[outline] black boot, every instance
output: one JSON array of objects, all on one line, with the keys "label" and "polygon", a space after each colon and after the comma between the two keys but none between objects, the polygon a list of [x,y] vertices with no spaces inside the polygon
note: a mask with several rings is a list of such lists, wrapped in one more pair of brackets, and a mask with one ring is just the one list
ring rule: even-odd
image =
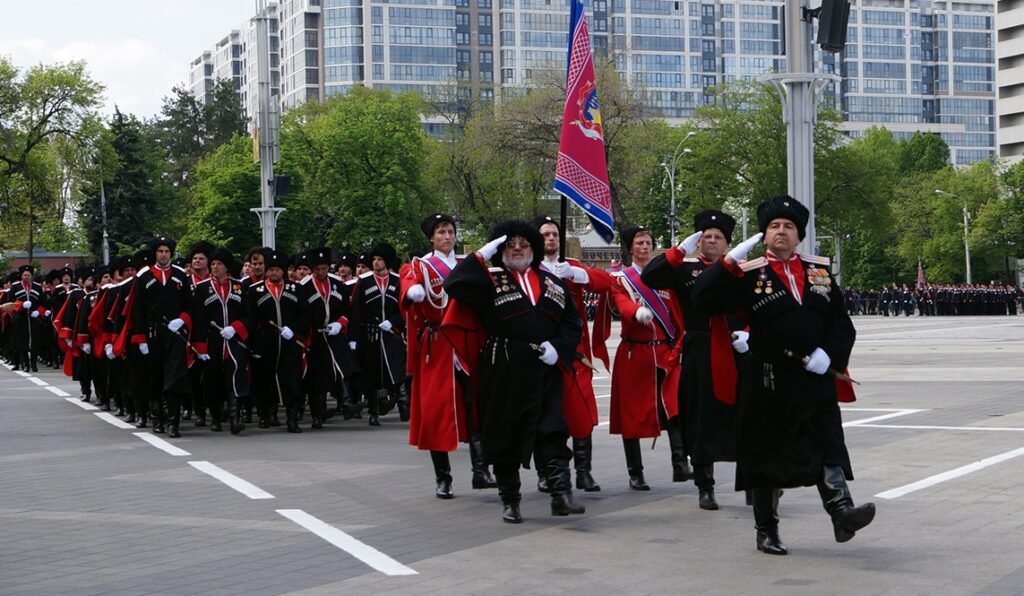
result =
[{"label": "black boot", "polygon": [[180,404],[176,397],[174,398],[168,398],[168,424],[167,429],[168,437],[173,438],[179,438],[180,436],[179,427],[181,416]]},{"label": "black boot", "polygon": [[840,466],[825,465],[823,469],[822,478],[817,485],[825,509],[829,514],[833,523],[835,540],[841,543],[846,542],[853,538],[856,532],[871,523],[875,515],[875,507],[873,503],[868,503],[855,508],[843,471]]},{"label": "black boot", "polygon": [[786,555],[788,550],[779,537],[778,528],[779,519],[777,511],[778,505],[778,490],[769,488],[757,488],[753,491],[753,508],[756,532],[756,546],[758,550],[767,554],[778,555]]},{"label": "black boot", "polygon": [[520,510],[521,493],[520,491],[521,485],[518,467],[495,466],[495,473],[499,495],[503,505],[502,520],[506,523],[518,524],[523,522]]},{"label": "black boot", "polygon": [[164,423],[165,416],[160,401],[155,401],[151,403],[152,433],[161,434],[165,432]]},{"label": "black boot", "polygon": [[378,390],[369,392],[368,399],[369,403],[368,412],[369,426],[381,426],[378,418],[379,412],[381,396],[387,394],[386,390]]},{"label": "black boot", "polygon": [[290,406],[286,408],[286,418],[287,432],[292,433],[301,433],[302,431],[298,423],[298,413],[297,408]]},{"label": "black boot", "polygon": [[406,382],[401,382],[398,386],[398,398],[397,405],[401,422],[408,422],[410,417],[410,399]]},{"label": "black boot", "polygon": [[326,402],[326,394],[319,394],[317,395],[310,395],[311,428],[316,429],[321,429],[325,418]]},{"label": "black boot", "polygon": [[623,438],[623,443],[629,477],[629,485],[632,490],[647,491],[651,489],[644,479],[641,448],[639,439],[627,439]]},{"label": "black boot", "polygon": [[718,510],[719,506],[715,497],[714,488],[715,482],[713,474],[713,464],[694,464],[693,466],[695,483],[699,492],[699,508],[706,510]]},{"label": "black boot", "polygon": [[474,433],[470,437],[469,447],[472,473],[472,482],[471,484],[473,489],[485,489],[497,487],[497,483],[484,460],[482,445],[480,441],[479,436]]},{"label": "black boot", "polygon": [[253,409],[251,405],[247,405],[244,409],[243,422],[246,423],[252,423],[253,421],[252,411]]},{"label": "black boot", "polygon": [[580,439],[573,439],[573,457],[576,474],[576,488],[588,492],[596,492],[601,490],[600,486],[597,484],[591,474],[592,436],[587,436],[586,438]]},{"label": "black boot", "polygon": [[243,419],[242,408],[238,397],[232,397],[230,405],[230,430],[231,434],[236,435],[243,431],[245,427]]},{"label": "black boot", "polygon": [[549,460],[547,467],[549,471],[548,484],[551,490],[551,515],[556,516],[566,516],[572,514],[585,514],[585,507],[574,500],[571,487],[569,465],[568,461],[560,460]]},{"label": "black boot", "polygon": [[684,482],[693,478],[694,473],[686,454],[686,446],[683,433],[681,420],[677,417],[669,421],[667,430],[670,446],[673,471],[673,482]]},{"label": "black boot", "polygon": [[455,497],[452,490],[452,479],[450,463],[450,459],[448,453],[443,451],[435,451],[431,450],[430,454],[435,474],[436,485],[435,496],[440,499],[451,499]]},{"label": "black boot", "polygon": [[537,490],[542,493],[550,494],[551,490],[549,480],[550,471],[547,466],[547,461],[541,459],[541,455],[535,451],[533,456],[534,460],[534,467],[535,467],[538,479],[537,484]]}]

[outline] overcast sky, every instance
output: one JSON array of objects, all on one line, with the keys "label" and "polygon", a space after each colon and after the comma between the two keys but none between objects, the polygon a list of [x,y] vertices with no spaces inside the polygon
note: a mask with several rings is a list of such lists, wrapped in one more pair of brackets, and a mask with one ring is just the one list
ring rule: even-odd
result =
[{"label": "overcast sky", "polygon": [[256,13],[256,0],[15,0],[3,2],[3,14],[0,18],[0,54],[10,57],[16,66],[24,69],[35,64],[85,60],[91,76],[106,87],[104,112],[111,113],[115,104],[124,112],[147,118],[159,112],[162,98],[170,93],[173,85],[187,82],[190,62]]}]

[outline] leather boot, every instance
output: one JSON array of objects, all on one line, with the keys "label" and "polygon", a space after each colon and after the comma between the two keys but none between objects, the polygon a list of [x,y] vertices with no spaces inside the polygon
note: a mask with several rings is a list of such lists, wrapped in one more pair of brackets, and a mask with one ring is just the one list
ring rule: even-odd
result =
[{"label": "leather boot", "polygon": [[397,391],[397,387],[390,390],[384,389],[378,391],[378,416],[387,416],[395,406],[397,402],[397,396],[393,393]]},{"label": "leather boot", "polygon": [[398,384],[398,398],[397,405],[401,422],[408,422],[410,417],[410,399],[407,384],[404,382]]},{"label": "leather boot", "polygon": [[582,439],[573,439],[573,457],[576,474],[576,488],[588,492],[596,492],[601,490],[600,486],[597,484],[591,474],[592,436],[588,436]]},{"label": "leather boot", "polygon": [[298,412],[296,407],[292,406],[288,406],[286,409],[286,420],[287,432],[292,433],[301,433],[302,431],[298,422]]},{"label": "leather boot", "polygon": [[230,430],[231,434],[236,435],[245,429],[244,421],[240,401],[237,396],[233,396],[230,400]]},{"label": "leather boot", "polygon": [[537,486],[537,490],[542,493],[550,494],[551,490],[549,480],[550,471],[547,467],[547,461],[542,460],[540,454],[535,451],[533,455],[535,469],[538,477]]},{"label": "leather boot", "polygon": [[757,488],[753,491],[753,508],[756,532],[756,548],[763,553],[775,555],[786,555],[788,550],[779,537],[778,528],[779,519],[777,511],[778,503],[778,490],[769,488]]},{"label": "leather boot", "polygon": [[167,399],[168,413],[168,418],[167,433],[169,438],[180,438],[179,426],[181,417],[180,403],[177,397],[168,395]]},{"label": "leather boot", "polygon": [[585,514],[585,507],[574,500],[572,493],[569,466],[568,461],[552,459],[548,463],[547,467],[549,471],[548,484],[551,490],[551,515],[556,516],[566,516],[572,514]]},{"label": "leather boot", "polygon": [[316,429],[321,429],[323,426],[323,422],[325,417],[326,403],[326,394],[310,395],[311,428]]},{"label": "leather boot", "polygon": [[649,486],[644,479],[641,448],[639,439],[627,439],[623,438],[623,443],[625,454],[630,488],[634,490],[645,491],[651,490]]},{"label": "leather boot", "polygon": [[379,416],[380,401],[382,393],[386,396],[386,390],[378,390],[376,391],[371,391],[368,396],[368,417],[370,426],[380,426],[378,415]]},{"label": "leather boot", "polygon": [[694,464],[693,466],[695,483],[698,489],[699,495],[699,508],[706,510],[718,510],[719,506],[715,497],[714,488],[715,483],[713,473],[713,464]]},{"label": "leather boot", "polygon": [[856,532],[871,523],[875,515],[875,507],[873,503],[869,503],[855,507],[841,466],[826,465],[823,468],[822,478],[817,485],[825,510],[829,513],[833,523],[835,540],[840,543],[846,542],[853,538]]},{"label": "leather boot", "polygon": [[693,478],[694,473],[686,454],[686,446],[681,422],[678,417],[670,420],[668,425],[667,432],[670,445],[672,466],[673,468],[673,482],[684,482]]},{"label": "leather boot", "polygon": [[243,422],[246,423],[253,423],[253,417],[252,415],[253,409],[251,405],[246,405],[244,409]]},{"label": "leather boot", "polygon": [[495,474],[500,498],[503,505],[502,519],[505,523],[520,524],[523,520],[520,510],[521,493],[520,491],[521,485],[518,467],[514,466],[495,466]]},{"label": "leather boot", "polygon": [[497,487],[497,483],[484,460],[482,445],[478,436],[474,434],[470,437],[469,447],[472,472],[472,489],[485,489]]},{"label": "leather boot", "polygon": [[430,454],[434,469],[435,474],[436,486],[435,496],[440,499],[451,499],[455,497],[452,490],[452,479],[450,463],[450,459],[448,453],[443,451],[435,451],[431,450]]},{"label": "leather boot", "polygon": [[164,413],[160,401],[154,401],[150,402],[151,406],[152,432],[156,434],[161,434],[165,432],[164,427]]}]

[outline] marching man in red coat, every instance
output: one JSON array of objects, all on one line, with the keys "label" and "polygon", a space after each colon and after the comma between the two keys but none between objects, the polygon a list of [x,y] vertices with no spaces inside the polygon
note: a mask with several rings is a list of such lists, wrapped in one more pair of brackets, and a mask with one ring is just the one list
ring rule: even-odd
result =
[{"label": "marching man in red coat", "polygon": [[[586,311],[583,292],[606,294],[615,283],[611,275],[602,270],[586,267],[575,259],[560,260],[560,248],[561,230],[559,224],[549,216],[540,216],[532,222],[544,238],[544,256],[540,266],[563,280],[583,322],[581,339],[576,349],[577,354],[582,357],[574,359],[571,366],[563,369],[563,389],[567,395],[563,401],[563,412],[572,435],[573,459],[576,475],[576,488],[588,492],[601,491],[591,474],[592,446],[592,432],[598,421],[596,397],[593,388],[593,369],[589,364],[593,359],[589,329],[586,320]],[[539,476],[538,487],[542,492],[548,492],[547,481],[547,470],[538,461],[537,470]],[[598,350],[607,369],[609,365],[607,350]]]},{"label": "marching man in red coat", "polygon": [[[685,459],[681,425],[674,419],[678,413],[679,356],[677,342],[684,325],[677,303],[669,290],[654,291],[641,281],[642,271],[652,258],[653,239],[650,232],[642,227],[631,227],[621,233],[622,242],[629,252],[633,264],[616,275],[617,284],[612,288],[611,298],[621,317],[621,342],[617,350],[612,370],[610,432],[622,436],[631,488],[635,490],[650,490],[643,475],[640,439],[658,437],[663,429],[668,431],[674,467],[681,465],[679,458]],[[608,323],[597,326],[604,329],[603,337],[607,337],[609,327]]]},{"label": "marching man in red coat", "polygon": [[408,371],[412,376],[409,442],[422,450],[429,450],[435,471],[437,499],[453,499],[451,467],[448,453],[456,450],[460,441],[468,443],[472,468],[472,487],[476,489],[495,488],[497,484],[484,461],[480,437],[475,429],[472,393],[465,367],[459,363],[452,345],[439,330],[450,300],[442,284],[462,257],[455,257],[456,228],[454,219],[444,214],[434,214],[423,220],[421,228],[432,245],[432,251],[423,257],[413,259],[401,281],[401,304],[406,317],[408,333]]}]

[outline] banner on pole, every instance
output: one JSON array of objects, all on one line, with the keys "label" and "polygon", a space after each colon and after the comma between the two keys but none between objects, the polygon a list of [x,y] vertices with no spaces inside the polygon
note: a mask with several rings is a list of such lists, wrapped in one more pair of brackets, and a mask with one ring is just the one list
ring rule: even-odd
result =
[{"label": "banner on pole", "polygon": [[571,0],[566,94],[554,185],[554,189],[585,211],[597,233],[607,242],[611,243],[615,235],[604,141],[589,34],[582,0]]}]

